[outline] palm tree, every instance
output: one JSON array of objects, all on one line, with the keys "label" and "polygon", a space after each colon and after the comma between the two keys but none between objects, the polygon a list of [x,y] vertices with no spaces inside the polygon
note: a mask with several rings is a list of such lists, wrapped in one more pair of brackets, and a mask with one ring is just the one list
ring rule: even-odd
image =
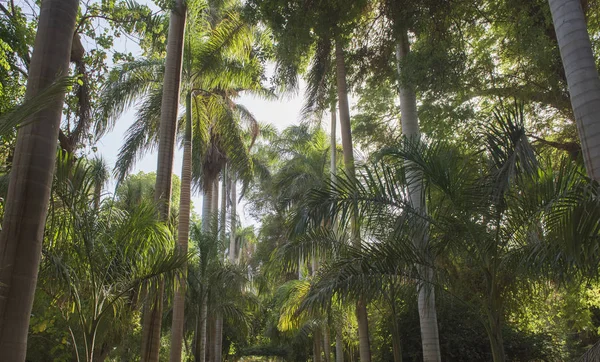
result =
[{"label": "palm tree", "polygon": [[[171,181],[173,170],[173,161],[175,149],[175,140],[177,125],[184,42],[184,35],[186,24],[186,0],[176,0],[171,11],[167,42],[167,53],[165,65],[164,79],[162,85],[162,97],[160,114],[157,171],[155,194],[155,200],[158,204],[160,221],[169,221],[171,193]],[[162,303],[164,286],[162,282],[155,294],[154,302],[144,310],[142,329],[142,362],[158,362],[159,358],[162,315]]]},{"label": "palm tree", "polygon": [[587,29],[585,17],[580,0],[549,0],[549,3],[569,90],[570,99],[576,121],[587,171],[591,178],[600,181],[600,112],[600,80]]},{"label": "palm tree", "polygon": [[53,192],[52,217],[48,224],[48,233],[51,237],[45,245],[41,271],[50,287],[43,289],[45,293],[51,293],[50,297],[61,302],[57,304],[68,325],[76,357],[90,362],[103,359],[112,348],[112,334],[120,332],[115,328],[123,320],[129,322],[128,314],[138,308],[135,297],[141,295],[141,290],[160,282],[163,275],[172,275],[177,272],[188,256],[172,251],[172,236],[166,225],[156,220],[156,209],[150,204],[131,205],[131,212],[119,209],[109,197],[101,200],[98,209],[89,207],[97,198],[97,181],[96,162],[82,158],[78,160],[66,153],[62,153],[58,162]]},{"label": "palm tree", "polygon": [[[179,216],[177,240],[178,253],[187,254],[189,238],[191,195],[192,159],[192,134],[191,93],[186,94],[186,118],[183,151]],[[185,283],[186,278],[181,278],[175,285],[175,292],[173,303],[173,309],[170,360],[172,362],[177,362],[181,361],[182,349],[184,335],[185,309]]]},{"label": "palm tree", "polygon": [[[380,273],[393,277],[409,272],[398,271],[398,263],[423,265],[448,277],[448,287],[453,294],[461,296],[478,311],[488,334],[494,362],[505,360],[502,332],[506,304],[519,282],[527,283],[529,272],[534,276],[544,270],[543,263],[549,261],[557,269],[565,270],[562,263],[570,261],[583,265],[588,257],[595,259],[599,255],[587,249],[598,232],[586,224],[596,217],[596,213],[585,214],[573,227],[573,216],[597,203],[587,181],[570,162],[557,171],[539,165],[527,140],[522,124],[522,107],[496,113],[495,125],[489,127],[483,137],[486,141],[486,151],[466,155],[453,146],[441,143],[425,145],[421,142],[408,142],[402,147],[383,150],[380,161],[374,166],[367,168],[356,186],[346,176],[339,179],[328,189],[315,191],[306,207],[314,209],[315,225],[325,216],[337,215],[345,224],[350,222],[351,209],[358,206],[362,220],[374,242],[359,249],[349,248],[345,262],[333,263],[316,284],[315,292],[306,298],[315,304],[330,300],[330,293],[355,293],[347,287],[352,279],[375,277]],[[413,206],[410,189],[415,180],[407,177],[411,173],[420,172],[423,178],[420,182],[432,199],[432,210],[426,215]],[[455,270],[463,270],[472,277],[477,274],[479,288],[475,293],[471,284],[466,291],[460,281],[466,278]],[[420,245],[414,243],[415,237],[422,237],[423,224],[430,225],[429,242],[425,254]],[[589,255],[582,259],[563,249],[576,242],[575,255]],[[446,267],[453,263],[460,263],[452,268]],[[331,200],[325,200],[332,191]]]},{"label": "palm tree", "polygon": [[[53,103],[32,116],[29,123],[20,129],[18,133],[2,230],[0,237],[0,263],[3,267],[0,271],[0,353],[5,361],[21,361],[25,359],[28,329],[40,260],[43,231],[48,210],[50,191],[56,156],[56,148],[64,98],[64,92],[60,92]],[[75,0],[62,1],[48,0],[43,3],[40,10],[39,23],[28,77],[26,98],[30,99],[42,92],[56,80],[58,76],[67,74],[69,63],[71,47],[79,2]]]},{"label": "palm tree", "polygon": [[[437,362],[441,361],[437,315],[435,303],[435,292],[431,282],[431,271],[426,267],[421,267],[423,281],[418,289],[418,298],[423,354],[424,361]],[[413,86],[401,82],[399,88],[400,107],[402,132],[405,138],[414,141],[420,139],[420,131],[418,118],[416,93]],[[421,184],[421,176],[418,172],[413,174],[407,174],[406,177],[414,180],[413,185],[409,191],[413,209],[426,214],[427,206]],[[410,50],[410,45],[407,28],[401,28],[397,33],[396,57],[399,79],[402,79],[402,63],[408,57]],[[427,242],[427,226],[423,225],[425,229],[423,230],[424,236],[415,239],[415,243],[424,243],[418,247],[425,250]]]}]

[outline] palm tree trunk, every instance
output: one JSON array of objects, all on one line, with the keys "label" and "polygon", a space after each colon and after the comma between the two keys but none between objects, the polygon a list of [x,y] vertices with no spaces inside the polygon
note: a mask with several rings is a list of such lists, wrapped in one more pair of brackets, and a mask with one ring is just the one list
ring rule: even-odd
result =
[{"label": "palm tree trunk", "polygon": [[[178,252],[183,255],[187,254],[189,237],[191,195],[192,139],[191,100],[191,93],[186,94],[186,125],[183,149],[183,157],[181,179],[178,230],[178,242],[177,244]],[[186,273],[185,270],[179,283],[175,282],[175,288],[173,304],[172,330],[171,339],[170,362],[179,362],[181,361],[185,319],[184,313],[185,303],[185,297]]]},{"label": "palm tree trunk", "polygon": [[[25,361],[28,329],[36,285],[41,253],[43,234],[49,204],[50,192],[55,165],[57,142],[64,99],[64,92],[54,103],[30,118],[31,122],[20,128],[18,132],[0,241],[0,355],[3,361]],[[27,84],[26,99],[30,99],[50,85],[60,75],[68,75],[71,47],[79,2],[75,0],[45,0],[41,5],[38,29],[36,36]]]},{"label": "palm tree trunk", "polygon": [[223,317],[221,313],[217,311],[215,319],[215,329],[213,342],[214,344],[214,350],[213,354],[214,358],[214,362],[222,362],[222,344],[223,338],[222,340],[223,334]]},{"label": "palm tree trunk", "polygon": [[[335,39],[335,50],[336,72],[337,91],[339,107],[340,121],[340,125],[345,169],[347,174],[351,176],[355,176],[355,170],[352,139],[347,87],[346,78],[346,71],[343,44],[339,34]],[[356,312],[358,325],[360,358],[361,362],[371,362],[370,345],[368,327],[368,316],[365,302],[361,298],[356,305]],[[360,245],[360,238],[355,219],[353,218],[351,224],[354,243]]]},{"label": "palm tree trunk", "polygon": [[214,343],[215,337],[214,339],[215,327],[215,319],[211,312],[211,316],[208,318],[208,322],[207,345],[211,347],[209,347],[206,352],[206,360],[209,362],[214,362]]},{"label": "palm tree trunk", "polygon": [[225,248],[226,227],[227,211],[227,179],[228,171],[227,167],[224,167],[222,172],[221,185],[221,205],[219,227],[220,227],[219,232],[219,239]]},{"label": "palm tree trunk", "polygon": [[488,311],[488,322],[487,331],[493,358],[493,362],[504,362],[506,358],[503,342],[502,325],[502,319],[500,314],[496,312],[492,311]]},{"label": "palm tree trunk", "polygon": [[[207,334],[207,313],[208,307],[207,292],[205,288],[203,287],[202,297],[199,316],[197,321],[196,332],[196,346],[194,356],[195,354],[195,362],[205,362],[206,358]],[[210,232],[212,204],[213,196],[213,188],[214,182],[211,180],[204,180],[204,190],[202,212],[202,233],[207,234]]]},{"label": "palm tree trunk", "polygon": [[196,332],[194,358],[195,362],[205,362],[206,354],[206,343],[207,321],[207,311],[208,309],[206,292],[204,290],[202,299],[200,303],[199,314],[196,324]]},{"label": "palm tree trunk", "polygon": [[213,182],[213,192],[212,196],[213,198],[211,202],[211,212],[212,228],[211,232],[216,238],[218,235],[218,230],[219,226],[218,223],[218,218],[219,212],[218,214],[219,202],[219,181],[217,176]]},{"label": "palm tree trunk", "polygon": [[336,327],[336,347],[335,345],[336,353],[335,351],[336,357],[336,362],[344,362],[344,353],[343,338],[343,334],[342,325],[343,324],[339,323]]},{"label": "palm tree trunk", "polygon": [[589,176],[597,181],[600,181],[600,80],[596,66],[589,35],[587,30],[585,17],[580,0],[549,0],[549,3],[569,90],[571,103],[575,117],[581,142],[585,165]]},{"label": "palm tree trunk", "polygon": [[170,208],[171,187],[177,118],[179,104],[180,86],[182,67],[184,40],[184,34],[186,22],[186,13],[185,0],[176,0],[170,16],[167,44],[167,52],[163,84],[163,90],[161,106],[161,116],[159,130],[159,138],[155,199],[158,203],[161,220],[168,220]]},{"label": "palm tree trunk", "polygon": [[324,362],[330,362],[331,356],[331,352],[330,333],[329,326],[326,324],[323,331],[323,346],[324,358]]},{"label": "palm tree trunk", "polygon": [[320,327],[316,327],[313,333],[313,362],[320,362],[322,361],[321,357],[321,347],[322,339]]},{"label": "palm tree trunk", "polygon": [[[184,35],[186,20],[186,9],[184,0],[177,0],[171,12],[167,44],[167,53],[163,83],[163,91],[161,105],[161,117],[159,129],[159,142],[157,164],[157,171],[155,191],[155,200],[158,205],[160,219],[166,223],[169,218],[175,138],[177,122],[183,54]],[[148,313],[153,319],[145,318],[142,327],[142,362],[158,362],[159,358],[164,285],[164,281],[161,281],[156,297],[158,302],[152,304],[152,310]]]},{"label": "palm tree trunk", "polygon": [[[440,362],[441,358],[434,289],[432,285],[433,272],[429,266],[420,266],[421,280],[418,289],[418,303],[423,353],[424,362]],[[420,134],[416,101],[416,93],[410,85],[401,84],[399,88],[402,132],[405,137],[410,140],[419,140]],[[412,206],[417,212],[427,213],[422,186],[422,177],[419,173],[407,173],[406,179],[410,180],[409,195]],[[401,73],[401,61],[409,54],[410,48],[407,31],[403,30],[399,35],[396,50],[399,77]],[[419,237],[415,238],[414,242],[418,249],[428,254],[426,247],[428,236],[427,225],[423,224],[423,231]],[[430,259],[429,255],[425,255],[426,260]]]},{"label": "palm tree trunk", "polygon": [[336,115],[336,103],[332,101],[331,110],[330,137],[330,174],[332,183],[335,180],[337,164],[337,152],[336,129],[336,122],[337,124]]},{"label": "palm tree trunk", "polygon": [[229,257],[232,264],[239,260],[239,254],[236,258],[236,239],[237,217],[237,183],[232,172],[231,179],[231,197],[230,220],[230,253]]}]

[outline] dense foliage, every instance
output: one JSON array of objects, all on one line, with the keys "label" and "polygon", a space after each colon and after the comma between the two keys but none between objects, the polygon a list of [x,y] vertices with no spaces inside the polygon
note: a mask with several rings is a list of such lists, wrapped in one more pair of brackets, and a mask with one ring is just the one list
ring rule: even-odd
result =
[{"label": "dense foliage", "polygon": [[[42,89],[34,89],[32,53],[49,51],[35,42],[44,16],[39,0],[0,1],[0,217],[5,221],[18,216],[14,182],[35,183],[39,170],[20,177],[21,163],[36,163],[16,142],[29,136],[29,127],[62,98],[56,162],[42,166],[53,170],[48,209],[40,235],[41,253],[25,260],[41,263],[30,291],[35,296],[29,320],[7,317],[4,304],[0,308],[0,355],[7,335],[19,323],[27,325],[26,361],[314,361],[534,361],[571,361],[600,348],[600,186],[591,171],[589,145],[600,142],[597,135],[587,135],[572,97],[576,88],[562,63],[566,61],[556,10],[548,3],[575,3],[585,23],[596,68],[600,67],[600,2],[596,0],[425,0],[318,0],[184,1],[98,0],[79,2],[66,74],[58,74]],[[160,133],[167,122],[176,130],[172,149],[183,147],[185,162],[180,177],[171,175],[170,192],[161,195],[157,179],[178,171],[140,172],[137,162],[164,146]],[[286,128],[262,123],[240,99],[243,95],[284,102],[291,96],[304,96],[299,122]],[[184,30],[179,61],[181,82],[169,99],[167,92],[173,48],[168,32],[178,18]],[[103,142],[119,122],[131,122],[112,170],[103,158]],[[162,114],[168,101],[180,111],[170,119]],[[0,299],[16,287],[1,282]],[[585,76],[600,85],[597,72],[589,71]],[[125,40],[134,43],[136,51],[126,51]],[[13,265],[2,255],[0,269]],[[12,249],[2,238],[1,252]],[[158,334],[158,346],[152,346],[152,334]],[[194,205],[189,193],[203,198]],[[366,304],[366,322],[360,315]]]}]

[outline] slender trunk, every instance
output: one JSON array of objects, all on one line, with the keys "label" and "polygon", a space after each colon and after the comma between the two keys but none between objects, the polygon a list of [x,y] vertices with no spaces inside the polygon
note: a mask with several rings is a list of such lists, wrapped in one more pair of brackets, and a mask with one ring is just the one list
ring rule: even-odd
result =
[{"label": "slender trunk", "polygon": [[208,311],[207,298],[206,294],[204,291],[202,299],[200,303],[199,312],[199,316],[197,320],[196,327],[196,335],[195,342],[196,346],[194,352],[194,358],[195,362],[205,362],[206,354],[206,342],[207,320],[207,309]]},{"label": "slender trunk", "polygon": [[394,362],[402,362],[402,357],[401,340],[397,322],[395,318],[394,317],[393,325],[391,333],[392,337],[392,343]]},{"label": "slender trunk", "polygon": [[156,354],[160,347],[160,331],[162,320],[164,286],[164,279],[161,279],[155,289],[149,292],[149,296],[144,306],[142,321],[142,350],[141,361],[158,361],[158,356]]},{"label": "slender trunk", "polygon": [[206,351],[206,360],[209,362],[214,362],[214,343],[215,337],[214,339],[215,327],[215,319],[212,314],[213,311],[211,309],[211,315],[208,319],[208,325],[207,342],[207,346],[209,346]]},{"label": "slender trunk", "polygon": [[[207,297],[207,292],[205,287],[203,287],[199,317],[197,321],[196,334],[195,362],[205,362],[206,352],[207,318],[208,302]],[[210,225],[213,195],[213,188],[214,182],[211,180],[205,180],[202,211],[202,230],[203,234],[208,234],[211,229]],[[204,278],[204,274],[200,277]]]},{"label": "slender trunk", "polygon": [[336,362],[344,362],[344,353],[343,336],[343,332],[342,325],[340,322],[336,327],[336,344],[335,346]]},{"label": "slender trunk", "polygon": [[212,228],[211,232],[214,237],[218,237],[218,223],[219,191],[219,181],[217,176],[213,182],[213,192],[212,196],[213,198],[211,202],[211,222]]},{"label": "slender trunk", "polygon": [[[186,94],[186,125],[183,149],[183,157],[181,179],[178,230],[178,240],[177,247],[178,253],[183,255],[187,254],[189,238],[191,195],[192,137],[191,102],[191,93]],[[185,318],[184,314],[185,302],[186,270],[175,284],[173,306],[172,329],[171,339],[170,362],[181,362]]]},{"label": "slender trunk", "polygon": [[589,35],[587,29],[585,17],[580,0],[549,0],[549,3],[569,90],[571,103],[575,117],[581,142],[585,165],[589,176],[597,181],[600,181],[600,80],[596,66]]},{"label": "slender trunk", "polygon": [[[434,288],[432,284],[433,272],[429,266],[419,266],[422,282],[419,283],[418,292],[418,303],[423,354],[424,362],[440,362],[441,358]],[[411,85],[401,84],[399,88],[400,100],[401,122],[403,135],[410,141],[418,140],[420,136],[416,99],[416,94]],[[407,172],[406,177],[409,183],[409,196],[412,206],[416,212],[427,214],[422,185],[422,174],[415,172]],[[396,52],[399,76],[401,73],[401,62],[409,53],[410,47],[407,33],[405,29],[399,36]],[[427,224],[422,224],[422,235],[416,236],[414,242],[416,247],[423,252],[425,261],[431,261],[427,248],[428,238]]]},{"label": "slender trunk", "polygon": [[[352,177],[355,177],[355,170],[352,139],[350,118],[346,77],[346,71],[343,45],[341,37],[337,36],[335,40],[335,52],[337,91],[339,107],[340,128],[342,139],[344,162],[346,173]],[[363,298],[356,304],[356,311],[358,326],[360,358],[362,362],[370,362],[371,358],[366,305]],[[354,243],[360,246],[360,237],[355,218],[352,218],[351,225]]]},{"label": "slender trunk", "polygon": [[220,216],[219,227],[219,238],[224,248],[225,246],[226,229],[227,209],[227,176],[228,172],[227,167],[224,167],[222,172],[221,185],[221,208],[219,216]]},{"label": "slender trunk", "polygon": [[331,108],[330,141],[330,175],[332,183],[335,179],[337,168],[337,152],[336,129],[336,122],[337,124],[336,115],[336,103],[332,102]]},{"label": "slender trunk", "polygon": [[229,245],[230,251],[229,259],[232,264],[237,260],[240,260],[238,255],[236,259],[236,237],[237,219],[236,215],[237,211],[237,198],[236,179],[234,178],[232,172],[231,179],[231,187],[230,191],[231,195],[230,221],[230,241]]},{"label": "slender trunk", "polygon": [[[56,102],[31,117],[29,123],[18,130],[17,140],[10,179],[0,240],[0,355],[3,361],[25,361],[28,329],[37,280],[38,269],[40,261],[44,227],[48,211],[50,192],[55,165],[58,134],[64,99],[64,93],[56,97]],[[61,75],[67,75],[77,12],[79,2],[75,0],[45,0],[41,5],[38,29],[36,36],[27,85],[26,98],[30,99],[46,88]]]},{"label": "slender trunk", "polygon": [[[178,110],[183,54],[184,35],[186,19],[186,9],[184,0],[177,0],[171,12],[167,44],[167,53],[163,83],[163,91],[161,105],[161,116],[159,128],[159,140],[155,194],[155,200],[158,206],[160,220],[167,223],[169,219],[173,163]],[[142,362],[158,362],[159,358],[163,302],[164,282],[162,280],[156,294],[155,302],[151,305],[151,310],[147,307],[145,315],[150,315],[153,319],[145,318],[142,327]]]},{"label": "slender trunk", "polygon": [[331,357],[331,353],[330,332],[329,327],[327,324],[324,328],[323,333],[323,346],[324,358],[324,362],[330,362]]},{"label": "slender trunk", "polygon": [[320,327],[316,327],[313,333],[313,362],[321,362],[321,347],[322,339]]},{"label": "slender trunk", "polygon": [[501,316],[497,313],[491,312],[493,311],[488,311],[488,325],[486,329],[488,334],[493,360],[495,362],[504,362],[506,359],[504,347],[503,343],[502,326]]},{"label": "slender trunk", "polygon": [[215,329],[213,342],[214,346],[213,358],[214,362],[222,362],[222,344],[223,338],[222,340],[223,334],[223,317],[221,313],[217,311],[215,319]]}]

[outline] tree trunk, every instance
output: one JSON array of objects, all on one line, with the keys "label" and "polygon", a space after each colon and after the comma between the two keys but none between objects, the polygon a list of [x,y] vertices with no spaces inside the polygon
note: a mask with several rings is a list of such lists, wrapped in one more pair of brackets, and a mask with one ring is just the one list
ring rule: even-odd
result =
[{"label": "tree trunk", "polygon": [[223,317],[220,312],[216,312],[215,323],[215,329],[213,342],[214,346],[213,358],[214,362],[222,362],[222,347],[223,347],[222,343],[223,339],[222,340],[223,334]]},{"label": "tree trunk", "polygon": [[229,246],[230,250],[229,259],[232,264],[236,262],[239,258],[239,256],[236,257],[236,239],[237,217],[236,215],[237,211],[237,192],[236,185],[237,187],[236,179],[234,178],[232,172],[231,179],[231,190],[230,188],[231,196],[230,221],[230,241]]},{"label": "tree trunk", "polygon": [[[159,130],[159,141],[155,193],[155,200],[158,206],[160,220],[166,223],[169,219],[173,163],[179,101],[180,85],[182,66],[185,24],[186,20],[185,0],[177,0],[171,12],[167,44],[167,52],[163,85],[163,91],[161,105],[161,116]],[[161,331],[164,281],[162,281],[155,298],[161,302],[153,303],[149,314],[153,319],[145,318],[142,327],[142,362],[158,362],[159,358]]]},{"label": "tree trunk", "polygon": [[496,362],[504,362],[506,359],[504,347],[503,343],[502,324],[502,318],[501,314],[497,311],[488,310],[487,314],[488,322],[486,328],[488,335],[489,340],[492,353],[493,361]]},{"label": "tree trunk", "polygon": [[228,171],[227,167],[224,167],[222,172],[221,185],[221,208],[219,216],[220,217],[219,226],[219,238],[224,248],[227,243],[225,239],[226,235],[227,209],[227,179]]},{"label": "tree trunk", "polygon": [[230,217],[229,242],[229,262],[232,264],[236,262],[235,232],[236,228],[237,197],[236,182],[232,172],[230,179],[231,186],[230,190],[231,204],[230,213]]},{"label": "tree trunk", "polygon": [[[179,253],[183,255],[187,254],[189,238],[190,214],[191,199],[192,137],[191,98],[191,93],[186,94],[186,125],[183,149],[183,157],[181,179],[178,230],[178,238],[177,249]],[[182,278],[175,283],[175,287],[173,305],[172,330],[171,339],[170,362],[181,362],[185,318],[184,314],[185,304],[186,271],[183,272]]]},{"label": "tree trunk", "polygon": [[580,0],[549,0],[549,3],[568,86],[572,108],[575,116],[586,168],[589,176],[595,180],[600,182],[600,80],[596,66],[589,35],[587,31],[585,16]]},{"label": "tree trunk", "polygon": [[[44,228],[49,204],[50,192],[55,165],[59,130],[64,99],[64,93],[56,98],[56,102],[31,117],[31,122],[20,128],[18,132],[2,229],[0,236],[0,355],[3,361],[25,361],[28,329],[37,280],[38,269],[40,261]],[[27,84],[26,99],[30,99],[50,85],[60,76],[68,75],[68,71],[71,48],[79,1],[73,0],[45,0],[41,5],[38,29],[36,36]]]},{"label": "tree trunk", "polygon": [[[205,362],[206,358],[207,315],[208,305],[207,295],[207,291],[204,287],[203,290],[199,317],[197,321],[196,334],[195,362]],[[212,204],[213,196],[213,188],[214,182],[211,180],[204,180],[204,190],[202,212],[202,233],[207,234],[210,232]]]},{"label": "tree trunk", "polygon": [[313,332],[313,362],[320,362],[322,361],[321,357],[321,347],[322,339],[320,327],[317,327]]},{"label": "tree trunk", "polygon": [[[349,176],[355,177],[355,170],[352,139],[347,87],[346,78],[346,71],[342,38],[338,35],[335,39],[335,50],[336,72],[337,91],[339,107],[340,123],[345,170]],[[361,362],[370,362],[371,358],[366,303],[362,299],[356,304],[356,309],[359,337],[359,346]],[[354,243],[360,246],[360,238],[355,219],[356,218],[352,218],[352,231]]]},{"label": "tree trunk", "polygon": [[[434,289],[432,285],[433,272],[430,267],[423,266],[419,267],[422,278],[418,288],[418,303],[423,353],[424,362],[440,362],[441,358]],[[420,136],[416,99],[416,94],[412,85],[400,84],[399,88],[402,134],[410,141],[418,140]],[[409,189],[409,198],[415,211],[423,214],[427,213],[422,184],[422,175],[414,172],[407,172],[406,178],[410,182]],[[407,32],[403,30],[399,36],[396,48],[396,54],[399,77],[401,74],[401,61],[409,54],[410,48]],[[430,259],[427,247],[428,236],[427,225],[423,223],[423,232],[415,238],[414,242],[417,249],[428,255],[424,256],[426,260]]]},{"label": "tree trunk", "polygon": [[211,225],[212,229],[211,232],[214,237],[218,237],[218,230],[219,226],[218,224],[219,192],[219,181],[217,175],[213,182],[213,192],[212,196],[213,198],[211,202]]},{"label": "tree trunk", "polygon": [[323,346],[324,358],[324,362],[330,362],[331,358],[331,352],[330,333],[329,326],[325,325],[323,332]]},{"label": "tree trunk", "polygon": [[392,343],[394,362],[402,362],[402,354],[401,341],[400,334],[398,328],[398,324],[394,313],[393,327],[391,332],[392,336]]},{"label": "tree trunk", "polygon": [[331,108],[330,139],[330,175],[332,183],[335,179],[337,168],[337,152],[336,129],[336,122],[337,124],[336,115],[336,103],[332,102]]},{"label": "tree trunk", "polygon": [[344,362],[344,355],[343,334],[343,330],[342,325],[343,324],[339,323],[336,327],[336,347],[335,345],[336,353],[335,351],[336,357],[336,362]]},{"label": "tree trunk", "polygon": [[194,353],[194,358],[195,362],[205,362],[206,358],[206,343],[207,321],[207,309],[208,311],[206,291],[202,297],[199,316],[197,320],[196,329],[196,347]]}]

